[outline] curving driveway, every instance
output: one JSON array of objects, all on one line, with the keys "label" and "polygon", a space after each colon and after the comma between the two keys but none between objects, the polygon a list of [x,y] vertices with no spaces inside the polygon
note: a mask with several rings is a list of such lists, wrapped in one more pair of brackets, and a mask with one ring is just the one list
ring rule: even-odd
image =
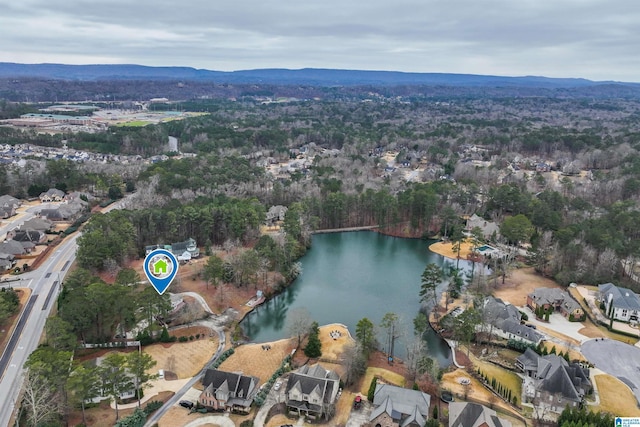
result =
[{"label": "curving driveway", "polygon": [[213,416],[208,416],[199,418],[188,423],[183,427],[195,427],[204,425],[208,424],[212,424],[217,425],[221,427],[235,427],[234,423],[229,417],[221,415],[215,415]]},{"label": "curving driveway", "polygon": [[616,377],[629,386],[639,403],[640,401],[640,349],[636,347],[616,340],[606,339],[593,339],[582,344],[581,351],[586,358],[599,369],[606,373]]}]

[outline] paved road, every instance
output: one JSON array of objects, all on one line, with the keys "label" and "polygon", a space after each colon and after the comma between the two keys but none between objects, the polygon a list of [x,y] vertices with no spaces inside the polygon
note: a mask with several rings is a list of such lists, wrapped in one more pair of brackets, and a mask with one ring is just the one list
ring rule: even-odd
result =
[{"label": "paved road", "polygon": [[[0,357],[0,426],[8,426],[16,406],[16,400],[22,387],[23,375],[23,366],[30,353],[36,349],[44,328],[45,322],[58,295],[60,288],[60,284],[63,280],[75,258],[77,246],[76,241],[80,234],[76,233],[62,242],[43,264],[36,270],[30,271],[19,276],[21,280],[8,283],[9,286],[30,288],[32,292],[31,296],[21,314],[20,320],[11,338],[8,346]],[[123,207],[127,199],[123,199],[102,210],[106,212]],[[43,204],[27,209],[27,214],[18,220],[23,222],[27,216],[42,208]],[[18,225],[14,224],[12,228]]]},{"label": "paved road", "polygon": [[626,384],[632,391],[640,403],[640,349],[632,345],[626,344],[616,340],[606,339],[593,339],[582,344],[581,351],[589,361],[601,370],[611,375],[616,377]]},{"label": "paved road", "polygon": [[171,407],[175,405],[181,400],[183,395],[197,383],[208,367],[212,363],[221,355],[224,349],[226,337],[222,329],[216,329],[219,337],[219,345],[217,351],[206,366],[195,376],[178,391],[160,408],[150,416],[144,426],[145,427],[150,427],[157,423],[160,419]]},{"label": "paved road", "polygon": [[20,282],[10,282],[14,287],[29,287],[33,292],[21,315],[20,321],[15,330],[14,334],[10,339],[10,344],[0,358],[0,426],[8,426],[15,407],[17,397],[22,386],[23,374],[23,366],[29,354],[36,349],[46,321],[60,288],[59,284],[64,277],[75,257],[77,234],[60,244],[56,250],[38,270],[22,274]]}]

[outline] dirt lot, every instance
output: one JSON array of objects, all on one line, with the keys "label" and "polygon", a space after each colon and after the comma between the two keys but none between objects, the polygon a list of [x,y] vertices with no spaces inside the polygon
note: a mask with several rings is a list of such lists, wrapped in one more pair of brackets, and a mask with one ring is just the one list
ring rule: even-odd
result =
[{"label": "dirt lot", "polygon": [[218,346],[218,340],[216,335],[214,338],[208,337],[184,343],[160,344],[154,344],[145,348],[145,352],[151,355],[158,364],[153,368],[155,372],[160,369],[173,373],[180,379],[192,377],[198,373],[209,359],[213,356]]}]

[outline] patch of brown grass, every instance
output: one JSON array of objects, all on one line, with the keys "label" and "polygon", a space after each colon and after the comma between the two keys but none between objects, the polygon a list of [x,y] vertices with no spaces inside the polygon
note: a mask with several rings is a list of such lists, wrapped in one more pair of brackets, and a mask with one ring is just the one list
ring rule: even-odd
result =
[{"label": "patch of brown grass", "polygon": [[162,369],[176,374],[177,378],[187,378],[192,377],[198,373],[208,360],[214,355],[218,345],[218,338],[215,336],[211,338],[208,337],[184,343],[160,344],[156,344],[146,347],[144,351],[152,356],[157,363],[153,369],[157,372],[157,370]]},{"label": "patch of brown grass", "polygon": [[498,280],[498,285],[493,292],[494,296],[512,304],[516,306],[522,306],[526,304],[526,297],[537,288],[560,288],[560,285],[551,279],[542,276],[536,272],[532,266],[528,268],[523,268],[512,271],[506,278],[503,285],[501,279]]},{"label": "patch of brown grass", "polygon": [[403,388],[405,384],[405,379],[403,375],[393,372],[383,368],[368,367],[360,383],[359,392],[366,399],[368,394],[369,388],[374,377],[378,378],[378,383],[385,383],[395,385]]},{"label": "patch of brown grass", "polygon": [[255,376],[259,378],[261,384],[265,383],[273,374],[277,370],[285,356],[291,352],[292,346],[291,341],[287,339],[270,343],[271,349],[266,351],[262,349],[263,344],[247,344],[236,347],[234,353],[219,366],[221,370],[233,372],[241,372],[245,375]]},{"label": "patch of brown grass", "polygon": [[594,376],[597,387],[600,400],[600,405],[596,406],[599,410],[608,412],[618,416],[640,416],[640,410],[637,405],[637,401],[635,396],[629,388],[620,380],[610,375],[603,374]]}]

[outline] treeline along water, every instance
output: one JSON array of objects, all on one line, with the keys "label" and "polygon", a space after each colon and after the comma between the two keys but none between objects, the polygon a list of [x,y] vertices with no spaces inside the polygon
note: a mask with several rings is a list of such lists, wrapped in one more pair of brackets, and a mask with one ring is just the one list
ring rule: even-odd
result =
[{"label": "treeline along water", "polygon": [[[428,247],[433,241],[390,237],[373,232],[362,231],[314,235],[311,250],[300,260],[304,271],[286,291],[259,307],[242,322],[245,333],[255,342],[268,342],[288,337],[287,316],[294,309],[304,307],[313,319],[321,325],[332,323],[344,323],[353,335],[358,321],[366,316],[377,326],[385,314],[392,311],[401,317],[403,335],[410,339],[413,335],[413,319],[420,310],[419,293],[422,273],[426,265],[431,262],[441,265],[454,262],[429,251]],[[450,364],[450,351],[447,345],[430,329],[425,337],[429,354],[443,366]],[[399,357],[404,356],[407,339],[401,337],[396,342],[394,353]],[[386,344],[386,331],[378,330],[378,341]],[[460,267],[466,269],[471,268],[466,261],[460,261]]]}]

